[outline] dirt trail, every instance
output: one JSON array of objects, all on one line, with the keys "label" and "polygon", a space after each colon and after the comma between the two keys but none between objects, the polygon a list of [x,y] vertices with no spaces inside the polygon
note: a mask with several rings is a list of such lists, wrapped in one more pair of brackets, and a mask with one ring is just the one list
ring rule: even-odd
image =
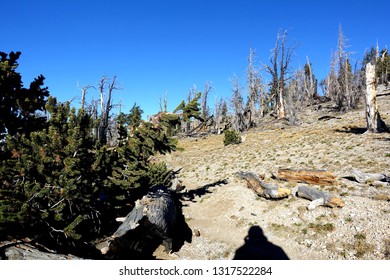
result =
[{"label": "dirt trail", "polygon": [[[191,243],[186,243],[175,255],[167,255],[159,248],[154,254],[160,259],[233,259],[237,250],[245,244],[245,239],[251,229],[264,234],[264,239],[254,241],[265,244],[275,252],[281,248],[290,259],[390,259],[390,185],[360,184],[340,177],[350,174],[353,168],[366,172],[390,174],[390,134],[363,134],[365,125],[365,116],[362,108],[345,114],[336,114],[324,105],[319,111],[308,107],[301,115],[301,124],[297,126],[289,126],[282,121],[269,120],[263,122],[261,126],[243,135],[244,142],[239,145],[223,146],[223,135],[215,135],[202,139],[181,139],[178,146],[183,150],[157,158],[166,162],[171,167],[183,167],[180,176],[188,190],[195,189],[222,179],[228,179],[228,184],[210,187],[205,194],[190,201],[184,201],[183,212],[187,223],[194,233]],[[293,197],[284,200],[272,201],[257,197],[235,174],[239,171],[251,171],[257,174],[265,174],[267,180],[284,187],[293,188],[297,184],[271,180],[271,174],[277,172],[278,168],[321,169],[332,172],[338,176],[338,185],[328,187],[312,186],[332,193],[342,198],[346,204],[344,208],[333,209],[324,207],[319,207],[310,212],[306,210],[307,200]],[[378,99],[381,116],[386,123],[390,125],[390,96],[383,96]],[[326,120],[317,120],[323,116],[331,116]]]}]

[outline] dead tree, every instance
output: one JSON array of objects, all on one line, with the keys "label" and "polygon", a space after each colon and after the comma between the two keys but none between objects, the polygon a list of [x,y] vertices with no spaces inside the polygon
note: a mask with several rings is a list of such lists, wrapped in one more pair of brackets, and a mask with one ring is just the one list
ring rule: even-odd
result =
[{"label": "dead tree", "polygon": [[290,125],[294,125],[297,124],[299,118],[299,114],[303,107],[306,99],[307,98],[305,90],[306,88],[306,79],[304,70],[299,70],[294,73],[293,77],[288,85],[285,98],[286,104],[286,117],[288,120]]},{"label": "dead tree", "polygon": [[362,93],[360,85],[359,75],[355,67],[355,73],[352,73],[352,67],[350,63],[349,54],[346,50],[345,42],[348,41],[343,34],[342,28],[340,24],[339,28],[337,50],[332,54],[331,65],[331,69],[326,79],[326,95],[336,104],[336,108],[341,111],[347,111],[356,108]]},{"label": "dead tree", "polygon": [[81,101],[81,109],[84,109],[85,105],[85,99],[87,92],[90,88],[94,88],[93,86],[89,85],[84,85],[80,88],[78,83],[77,82],[77,86],[81,89],[82,96]]},{"label": "dead tree", "polygon": [[239,82],[237,77],[232,78],[233,86],[233,95],[231,99],[231,104],[233,108],[234,112],[233,120],[232,122],[232,126],[233,130],[237,131],[242,132],[249,129],[251,125],[251,111],[249,110],[245,107],[243,98],[240,86],[239,87]]},{"label": "dead tree", "polygon": [[317,81],[312,71],[312,67],[308,57],[305,58],[307,58],[307,62],[304,67],[304,71],[305,77],[304,81],[305,95],[306,99],[308,102],[312,102],[313,99],[317,97]]},{"label": "dead tree", "polygon": [[162,99],[160,96],[159,102],[160,112],[162,112],[166,113],[167,111],[167,100],[168,102],[167,98],[168,92],[166,92],[164,96],[163,97]]},{"label": "dead tree", "polygon": [[280,31],[277,36],[274,49],[272,51],[271,57],[270,59],[271,65],[265,65],[266,69],[272,77],[271,91],[271,95],[274,100],[274,107],[278,119],[286,118],[284,94],[285,96],[285,85],[287,78],[288,71],[290,62],[291,62],[293,51],[293,47],[286,47],[287,29],[281,35]]},{"label": "dead tree", "polygon": [[252,172],[242,172],[242,171],[237,173],[237,176],[242,179],[244,179],[247,183],[248,188],[250,188],[256,195],[269,199],[277,199],[284,198],[288,197],[291,193],[291,190],[286,188],[282,188],[275,186],[260,179],[257,175]]},{"label": "dead tree", "polygon": [[366,66],[366,111],[367,133],[376,133],[381,132],[389,130],[386,125],[382,120],[379,113],[378,109],[377,100],[376,95],[377,97],[376,80],[376,68],[374,64],[368,63]]},{"label": "dead tree", "polygon": [[220,116],[221,112],[220,107],[220,103],[218,101],[217,97],[215,97],[215,119],[214,126],[215,132],[216,130],[219,135],[220,131],[220,120],[221,120]]},{"label": "dead tree", "polygon": [[116,75],[111,80],[108,76],[103,76],[99,82],[98,86],[100,102],[100,107],[101,113],[100,122],[98,128],[98,141],[103,145],[107,143],[107,139],[109,123],[110,113],[113,107],[112,100],[112,95],[114,90],[121,89],[117,86]]},{"label": "dead tree", "polygon": [[[255,52],[251,49],[250,48],[250,53],[248,59],[249,64],[247,68],[246,75],[247,73],[248,93],[248,104],[247,106],[251,113],[251,116],[255,117],[258,113],[256,106],[259,102],[262,112],[265,109],[261,107],[265,104],[263,104],[263,98],[262,94],[263,92],[262,83],[262,79],[259,72],[254,66],[253,57],[254,59]],[[263,114],[261,111],[260,115],[263,116]]]},{"label": "dead tree", "polygon": [[207,81],[204,87],[204,90],[201,97],[202,109],[202,116],[203,120],[205,120],[209,118],[210,114],[210,109],[208,105],[208,96],[212,89],[212,83],[209,81]]}]

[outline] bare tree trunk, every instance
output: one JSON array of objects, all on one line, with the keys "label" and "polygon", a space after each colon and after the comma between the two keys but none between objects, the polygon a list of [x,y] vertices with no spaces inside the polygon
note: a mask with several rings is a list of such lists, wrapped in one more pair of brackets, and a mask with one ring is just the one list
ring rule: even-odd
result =
[{"label": "bare tree trunk", "polygon": [[163,96],[163,100],[160,96],[159,102],[160,112],[162,112],[166,113],[167,111],[167,98],[168,92],[166,91],[165,95]]},{"label": "bare tree trunk", "polygon": [[369,62],[366,66],[366,111],[367,133],[375,133],[382,132],[388,130],[385,123],[381,119],[378,109],[376,95],[376,67]]},{"label": "bare tree trunk", "polygon": [[286,84],[285,86],[286,77],[288,73],[289,65],[291,61],[292,57],[293,47],[286,48],[287,31],[284,31],[283,35],[278,33],[274,49],[270,61],[272,66],[266,66],[266,70],[271,74],[272,78],[272,83],[271,94],[273,95],[275,102],[275,108],[278,120],[286,117],[284,96]]},{"label": "bare tree trunk", "polygon": [[249,104],[249,109],[252,113],[254,116],[256,113],[256,105],[255,105],[258,100],[258,91],[259,89],[257,83],[258,85],[258,78],[259,80],[258,74],[254,67],[253,61],[254,51],[250,48],[250,53],[248,59],[249,64],[247,70],[247,79],[249,90],[248,100]]},{"label": "bare tree trunk", "polygon": [[208,106],[208,99],[209,93],[210,93],[212,89],[211,82],[207,81],[205,85],[204,90],[202,96],[202,116],[203,120],[205,120],[209,117],[210,113],[210,110]]},{"label": "bare tree trunk", "polygon": [[284,90],[282,85],[281,87],[280,85],[279,90],[277,105],[277,115],[278,119],[282,119],[286,117],[285,110],[284,99],[283,95]]},{"label": "bare tree trunk", "polygon": [[[99,85],[100,102],[101,112],[101,118],[98,131],[98,141],[103,145],[107,143],[108,128],[110,112],[113,106],[112,103],[112,95],[113,91],[119,89],[116,84],[116,75],[110,82],[108,77],[105,76],[101,78]],[[107,89],[107,98],[105,101],[105,89],[107,83],[109,83]]]},{"label": "bare tree trunk", "polygon": [[216,96],[215,101],[215,125],[214,127],[217,132],[218,134],[220,130],[220,105]]},{"label": "bare tree trunk", "polygon": [[94,86],[87,85],[83,85],[81,89],[82,95],[81,105],[81,109],[84,109],[85,105],[85,97],[89,88],[93,87]]}]

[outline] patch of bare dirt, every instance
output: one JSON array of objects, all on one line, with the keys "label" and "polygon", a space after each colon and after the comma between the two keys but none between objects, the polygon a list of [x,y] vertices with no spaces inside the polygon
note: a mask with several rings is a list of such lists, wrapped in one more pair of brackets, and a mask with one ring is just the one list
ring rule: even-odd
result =
[{"label": "patch of bare dirt", "polygon": [[[166,254],[159,248],[154,254],[160,259],[234,259],[243,248],[248,249],[263,244],[267,250],[282,251],[291,259],[389,259],[390,246],[390,185],[370,182],[362,184],[344,178],[353,168],[366,172],[390,174],[390,133],[364,134],[366,124],[364,108],[343,114],[332,111],[328,103],[321,107],[311,107],[302,112],[300,118],[301,124],[297,126],[290,126],[283,121],[267,119],[258,127],[243,135],[244,142],[239,145],[223,146],[223,135],[215,135],[202,139],[181,139],[179,143],[180,151],[159,158],[167,163],[171,168],[183,167],[180,176],[187,190],[193,190],[222,179],[228,179],[228,183],[208,188],[207,192],[191,200],[183,201],[183,213],[187,223],[193,232],[192,243],[185,243],[179,251],[170,255]],[[344,208],[333,208],[319,207],[312,211],[307,211],[306,207],[309,201],[291,196],[286,199],[272,201],[257,197],[251,190],[246,187],[246,183],[235,176],[238,171],[251,171],[257,174],[265,174],[265,180],[287,188],[296,187],[296,183],[276,181],[271,176],[280,168],[305,169],[317,169],[331,171],[338,177],[336,186],[310,186],[333,193],[345,202]],[[380,113],[385,123],[390,124],[390,96],[381,96],[378,100]]]}]

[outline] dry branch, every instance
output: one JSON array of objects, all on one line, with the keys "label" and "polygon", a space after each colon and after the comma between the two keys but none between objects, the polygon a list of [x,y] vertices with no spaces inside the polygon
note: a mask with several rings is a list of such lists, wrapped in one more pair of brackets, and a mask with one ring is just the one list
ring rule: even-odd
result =
[{"label": "dry branch", "polygon": [[237,173],[237,176],[242,179],[246,180],[248,188],[250,188],[253,192],[259,196],[269,199],[276,199],[288,197],[291,193],[291,190],[284,188],[280,188],[271,184],[267,183],[259,178],[257,175],[251,172],[242,172],[242,171]]},{"label": "dry branch", "polygon": [[280,180],[300,182],[304,183],[320,185],[334,185],[336,182],[336,177],[333,173],[323,170],[304,170],[282,169],[278,169],[278,173],[275,177]]},{"label": "dry branch", "polygon": [[294,188],[292,192],[293,195],[296,196],[308,199],[312,201],[307,207],[308,210],[314,210],[316,207],[321,206],[327,206],[332,208],[337,207],[343,207],[345,204],[340,198],[333,196],[328,192],[321,191],[316,189],[305,186],[299,186],[295,188]]}]

